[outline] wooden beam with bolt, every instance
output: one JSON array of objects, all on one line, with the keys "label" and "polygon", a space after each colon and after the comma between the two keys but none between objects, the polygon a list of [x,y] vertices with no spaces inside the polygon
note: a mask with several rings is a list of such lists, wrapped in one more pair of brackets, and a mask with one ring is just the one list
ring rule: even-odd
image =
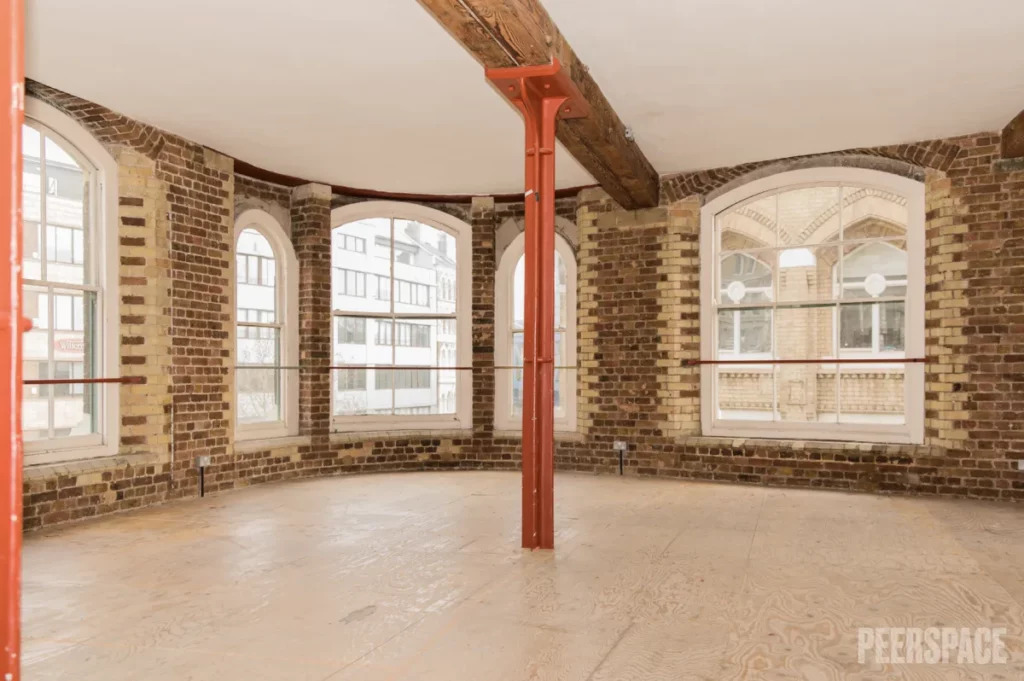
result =
[{"label": "wooden beam with bolt", "polygon": [[624,209],[635,209],[656,206],[659,200],[659,177],[586,68],[574,52],[538,0],[419,0],[420,4],[469,52],[486,68],[545,65],[556,59],[589,106],[591,111],[587,117],[558,120],[557,138],[576,159]]}]

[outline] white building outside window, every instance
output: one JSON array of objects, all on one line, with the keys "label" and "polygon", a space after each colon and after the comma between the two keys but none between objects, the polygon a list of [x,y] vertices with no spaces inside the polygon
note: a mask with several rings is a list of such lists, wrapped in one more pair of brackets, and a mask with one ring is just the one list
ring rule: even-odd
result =
[{"label": "white building outside window", "polygon": [[[333,349],[332,410],[336,430],[462,428],[471,426],[471,372],[454,368],[471,366],[470,343],[470,226],[440,211],[398,202],[365,202],[332,211],[332,339]],[[350,247],[357,239],[368,245],[363,249]]]}]

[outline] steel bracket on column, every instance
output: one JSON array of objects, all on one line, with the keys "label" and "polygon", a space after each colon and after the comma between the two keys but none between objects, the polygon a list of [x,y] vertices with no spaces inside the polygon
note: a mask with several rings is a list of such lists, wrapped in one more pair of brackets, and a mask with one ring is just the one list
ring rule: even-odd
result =
[{"label": "steel bracket on column", "polygon": [[556,59],[551,64],[486,70],[486,77],[522,113],[525,127],[525,259],[524,370],[522,443],[522,548],[554,549],[554,266],[555,135],[558,118],[585,117],[590,107]]}]

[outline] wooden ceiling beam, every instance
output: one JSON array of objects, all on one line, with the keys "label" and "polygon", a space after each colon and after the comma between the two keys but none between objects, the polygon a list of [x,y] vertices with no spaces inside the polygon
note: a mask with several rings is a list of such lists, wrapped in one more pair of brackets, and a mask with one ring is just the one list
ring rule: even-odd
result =
[{"label": "wooden ceiling beam", "polygon": [[419,0],[420,4],[469,52],[485,67],[494,68],[548,64],[556,57],[590,106],[590,115],[584,118],[560,120],[557,131],[558,140],[623,208],[634,209],[656,206],[659,200],[659,176],[636,143],[627,135],[626,128],[587,69],[574,52],[538,0]]}]

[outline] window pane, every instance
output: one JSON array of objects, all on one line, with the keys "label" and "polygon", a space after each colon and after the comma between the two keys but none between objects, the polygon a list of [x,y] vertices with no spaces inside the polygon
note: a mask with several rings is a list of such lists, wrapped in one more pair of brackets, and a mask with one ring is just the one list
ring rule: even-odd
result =
[{"label": "window pane", "polygon": [[808,302],[834,300],[837,296],[837,267],[839,249],[834,246],[817,246],[783,250],[779,252],[777,289],[779,302]]},{"label": "window pane", "polygon": [[276,266],[273,249],[265,236],[255,229],[247,228],[240,233],[237,242],[236,271],[236,301],[238,322],[247,321],[263,323],[275,323],[277,316]]},{"label": "window pane", "polygon": [[771,352],[772,312],[768,309],[745,309],[739,311],[739,350],[741,354],[759,354]]},{"label": "window pane", "polygon": [[[568,371],[556,368],[553,373],[554,410],[557,417],[564,417],[565,413],[564,402],[562,397],[563,391],[567,388],[561,384],[565,381]],[[555,354],[554,362],[556,367],[560,366],[564,366],[566,354],[565,344],[566,340],[566,334],[555,332],[554,348]]]},{"label": "window pane", "polygon": [[514,270],[512,286],[513,295],[512,316],[512,330],[519,330],[524,328],[525,320],[525,256],[521,256],[518,261]]},{"label": "window pane", "polygon": [[750,255],[742,254],[731,254],[722,258],[720,264],[720,300],[722,304],[745,304],[771,301],[773,297],[772,286],[772,267],[770,263]]},{"label": "window pane", "polygon": [[907,258],[905,241],[881,241],[844,247],[843,272],[843,298],[874,298],[897,295],[905,295],[907,275]]},{"label": "window pane", "polygon": [[[45,439],[49,436],[49,402],[50,386],[25,385],[23,391],[22,414],[23,436],[26,441]],[[27,356],[23,359],[23,380],[49,379],[49,363],[45,360],[41,361]],[[32,342],[31,333],[25,336],[26,343]],[[45,344],[45,339],[40,344]]]},{"label": "window pane", "polygon": [[718,348],[721,353],[735,353],[737,350],[735,336],[737,311],[733,310],[721,310],[718,314]]},{"label": "window pane", "polygon": [[778,196],[778,214],[779,246],[799,247],[816,245],[836,237],[834,228],[828,225],[828,218],[836,214],[840,196],[838,185],[801,187],[780,192]]},{"label": "window pane", "polygon": [[884,365],[850,366],[841,366],[841,387],[840,422],[885,425],[900,425],[905,423],[905,394],[904,390],[905,364],[886,364]]},{"label": "window pane", "polygon": [[456,276],[454,239],[442,230],[415,221],[396,219],[394,223],[395,240],[394,247],[395,312],[420,312],[435,311],[454,312],[454,300],[447,301],[443,306],[439,306],[438,290],[442,282],[454,282]]},{"label": "window pane", "polygon": [[[47,253],[52,263],[47,267],[46,276],[47,281],[80,284],[87,284],[87,263],[75,259],[74,231],[87,230],[89,226],[86,214],[87,175],[70,153],[51,137],[47,136],[44,141],[48,192],[46,196],[46,220],[48,227]],[[87,234],[82,233],[84,254]],[[48,240],[51,234],[53,239],[52,247]]]},{"label": "window pane", "polygon": [[265,369],[248,367],[237,367],[236,373],[238,401],[237,410],[237,417],[240,424],[275,422],[282,420],[281,403],[282,370],[274,368]]},{"label": "window pane", "polygon": [[[511,399],[512,409],[512,413],[518,415],[522,413],[523,401],[524,373],[522,369],[513,369],[512,374],[511,386],[512,394]],[[512,366],[521,367],[524,365],[524,333],[515,331],[512,335]]]},{"label": "window pane", "polygon": [[[280,330],[276,328],[243,326],[239,325],[237,336],[237,362],[236,377],[238,398],[237,417],[240,424],[263,422],[273,422],[281,420],[282,370],[276,368],[280,363]],[[261,365],[274,368],[257,368]]]},{"label": "window pane", "polygon": [[[390,258],[391,219],[387,218],[372,218],[349,223],[336,227],[332,231],[332,309],[338,311],[386,313],[391,311]],[[372,249],[366,246],[373,243]]]},{"label": "window pane", "polygon": [[897,351],[903,352],[905,348],[904,340],[905,318],[904,312],[905,304],[901,302],[884,302],[879,304],[880,316],[879,350],[883,352]]},{"label": "window pane", "polygon": [[776,215],[777,201],[775,195],[754,198],[718,216],[716,223],[719,231],[720,252],[761,248],[776,246]]},{"label": "window pane", "polygon": [[730,366],[722,365],[714,368],[717,382],[718,415],[719,419],[769,421],[773,420],[773,377],[772,368],[761,365]]},{"label": "window pane", "polygon": [[872,350],[873,312],[874,304],[868,303],[861,304],[845,304],[840,306],[839,332],[840,346],[841,350]]},{"label": "window pane", "polygon": [[[853,186],[843,186],[842,237],[845,240],[904,237],[908,218],[907,202],[905,198],[888,190],[883,191],[873,188]],[[839,232],[836,218],[831,218],[828,225],[828,232],[835,235]]]}]

